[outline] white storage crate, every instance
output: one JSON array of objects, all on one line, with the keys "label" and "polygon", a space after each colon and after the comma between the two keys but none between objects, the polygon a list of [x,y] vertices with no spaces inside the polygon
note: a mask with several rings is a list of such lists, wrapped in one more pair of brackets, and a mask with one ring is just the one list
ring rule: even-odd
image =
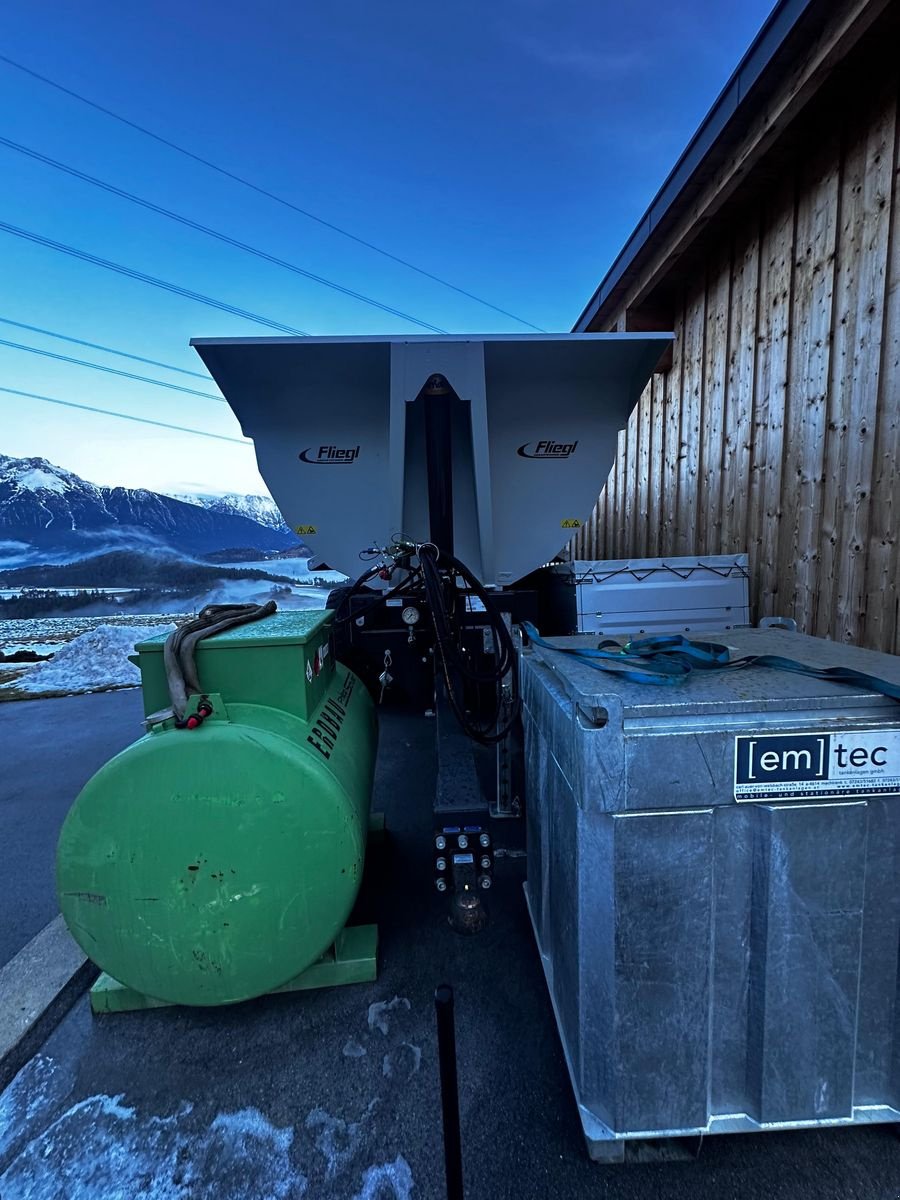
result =
[{"label": "white storage crate", "polygon": [[727,629],[749,624],[749,571],[747,554],[733,555],[595,561],[577,560],[572,563],[576,583],[579,632],[594,633],[611,636]]}]

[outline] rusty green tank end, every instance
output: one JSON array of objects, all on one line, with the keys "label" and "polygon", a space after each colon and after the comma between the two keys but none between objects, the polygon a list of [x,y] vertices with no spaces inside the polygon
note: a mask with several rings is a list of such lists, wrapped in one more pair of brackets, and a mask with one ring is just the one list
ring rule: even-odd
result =
[{"label": "rusty green tank end", "polygon": [[[332,947],[319,959],[293,980],[267,993],[271,995],[375,981],[377,977],[377,951],[378,933],[376,924],[344,927]],[[168,1002],[156,1000],[120,983],[103,972],[90,990],[90,1004],[94,1014],[116,1013],[173,1006]]]}]

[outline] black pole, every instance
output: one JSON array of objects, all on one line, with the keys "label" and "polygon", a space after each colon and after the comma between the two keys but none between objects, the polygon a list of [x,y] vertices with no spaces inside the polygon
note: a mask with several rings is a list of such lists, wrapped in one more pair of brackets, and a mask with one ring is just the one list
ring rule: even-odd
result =
[{"label": "black pole", "polygon": [[457,1071],[455,1039],[454,1000],[452,986],[443,983],[435,990],[435,1004],[437,1023],[440,1078],[445,1158],[446,1187],[448,1200],[463,1200],[463,1184]]},{"label": "black pole", "polygon": [[422,391],[424,402],[424,418],[430,539],[440,550],[452,554],[454,550],[452,452],[452,407],[454,394],[446,379],[440,375],[431,376]]}]

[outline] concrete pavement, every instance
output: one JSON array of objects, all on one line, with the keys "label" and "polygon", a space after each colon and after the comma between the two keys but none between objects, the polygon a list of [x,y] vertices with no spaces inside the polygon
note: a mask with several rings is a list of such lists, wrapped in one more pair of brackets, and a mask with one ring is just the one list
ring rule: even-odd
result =
[{"label": "concrete pavement", "polygon": [[5,898],[0,914],[0,965],[7,962],[58,913],[53,878],[57,835],[68,808],[85,782],[108,759],[142,734],[143,711],[139,688],[122,691],[54,699],[0,703],[0,842]]}]

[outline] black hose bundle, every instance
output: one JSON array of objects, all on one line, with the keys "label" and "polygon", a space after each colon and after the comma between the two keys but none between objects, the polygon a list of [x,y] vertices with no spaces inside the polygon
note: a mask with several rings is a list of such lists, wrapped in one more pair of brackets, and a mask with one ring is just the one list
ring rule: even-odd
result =
[{"label": "black hose bundle", "polygon": [[[373,597],[366,607],[353,610],[350,604],[351,598],[363,592],[367,583],[385,569],[379,564],[364,572],[353,584],[332,595],[336,599],[334,625],[339,627],[366,614],[401,592],[407,596],[421,589],[431,615],[435,636],[435,653],[451,709],[466,735],[484,745],[494,745],[509,734],[520,712],[515,649],[510,631],[492,596],[464,563],[430,543],[414,546],[410,543],[406,554],[396,555],[395,564],[404,572],[402,581],[388,591]],[[457,619],[457,602],[462,591],[475,595],[484,607],[493,636],[497,659],[496,667],[489,672],[478,672],[468,662],[462,639],[463,625]],[[494,701],[487,719],[476,721],[466,709],[465,688],[473,685],[481,690],[493,684]],[[419,557],[419,567],[409,565],[414,552]],[[457,579],[462,581],[464,589],[457,588]]]},{"label": "black hose bundle", "polygon": [[[463,562],[429,544],[419,547],[420,568],[435,631],[436,653],[450,706],[463,730],[470,738],[484,745],[493,745],[507,737],[520,713],[515,649],[510,631],[490,594]],[[457,577],[461,578],[467,590],[480,600],[487,615],[497,654],[497,666],[488,674],[475,671],[466,660],[460,629],[456,622]],[[465,706],[465,682],[477,685],[494,684],[494,704],[487,720],[475,721]],[[503,692],[509,675],[509,696]]]}]

